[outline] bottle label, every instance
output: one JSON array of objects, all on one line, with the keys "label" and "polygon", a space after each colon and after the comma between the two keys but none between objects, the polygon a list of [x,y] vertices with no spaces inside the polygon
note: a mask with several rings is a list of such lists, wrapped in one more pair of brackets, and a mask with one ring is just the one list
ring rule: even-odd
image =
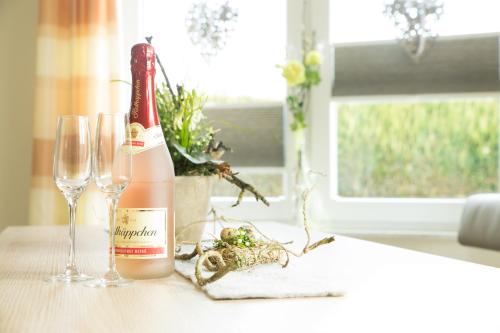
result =
[{"label": "bottle label", "polygon": [[129,124],[129,129],[130,137],[125,147],[134,155],[165,143],[162,130],[159,125],[153,126],[146,129],[143,125],[137,122]]},{"label": "bottle label", "polygon": [[163,258],[167,258],[167,251],[166,247],[167,243],[167,208],[118,208],[116,217],[115,240],[115,253],[116,257],[132,259],[140,259]]}]

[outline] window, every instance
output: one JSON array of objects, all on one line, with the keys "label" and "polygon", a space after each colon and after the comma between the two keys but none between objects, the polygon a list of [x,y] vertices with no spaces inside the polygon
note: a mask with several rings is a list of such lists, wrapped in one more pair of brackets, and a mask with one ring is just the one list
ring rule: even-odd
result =
[{"label": "window", "polygon": [[[173,81],[200,89],[208,94],[210,119],[225,132],[220,137],[235,149],[227,158],[241,173],[242,178],[254,183],[278,202],[271,211],[247,211],[252,218],[284,219],[283,212],[290,212],[289,180],[284,167],[290,157],[286,128],[286,114],[281,110],[286,88],[274,65],[284,62],[287,52],[298,53],[303,25],[316,31],[316,39],[325,53],[321,85],[314,89],[312,96],[308,154],[312,169],[326,175],[316,186],[317,195],[311,202],[314,220],[327,222],[336,230],[369,229],[455,231],[465,196],[478,191],[495,191],[499,190],[498,142],[500,81],[498,77],[500,52],[499,41],[500,24],[496,17],[500,7],[498,1],[480,0],[474,2],[445,0],[445,11],[437,26],[438,36],[417,66],[405,53],[395,38],[396,30],[383,14],[385,0],[310,0],[305,13],[301,1],[230,1],[239,11],[238,23],[228,36],[226,47],[208,62],[192,44],[186,30],[186,13],[194,1],[172,2],[153,0],[139,5],[140,27],[137,36],[154,35],[156,48],[166,64]],[[217,185],[216,194],[223,196],[234,194],[233,189]],[[248,125],[261,116],[263,120],[253,128]],[[268,145],[260,150],[259,140]]]},{"label": "window", "polygon": [[[221,129],[218,138],[231,148],[231,152],[225,154],[224,158],[239,173],[239,177],[253,185],[262,194],[268,198],[284,199],[286,184],[285,170],[284,129],[283,108],[281,103],[256,103],[241,105],[228,105],[210,106],[206,108],[206,115],[215,128]],[[238,194],[238,189],[227,181],[215,182],[213,193],[221,197],[233,197]],[[245,196],[252,196],[252,193],[245,193]]]},{"label": "window", "polygon": [[270,1],[261,0],[253,1],[228,1],[231,8],[237,12],[236,20],[222,25],[221,30],[229,26],[228,34],[222,33],[217,36],[222,39],[225,45],[215,56],[203,58],[201,45],[194,45],[190,38],[197,38],[197,34],[188,32],[190,12],[199,22],[203,23],[203,16],[198,11],[203,2],[209,6],[207,10],[217,12],[225,1],[171,1],[149,0],[143,2],[143,34],[154,36],[155,48],[162,58],[173,82],[184,82],[187,86],[196,88],[206,93],[212,103],[216,105],[224,103],[281,102],[285,93],[285,87],[275,66],[284,60],[286,48],[286,0]]},{"label": "window", "polygon": [[[196,89],[207,96],[206,114],[213,127],[221,130],[217,138],[232,150],[223,156],[242,179],[249,182],[272,202],[272,209],[262,209],[262,214],[255,211],[265,207],[245,193],[244,202],[230,213],[236,216],[247,216],[254,218],[286,219],[288,214],[282,214],[284,207],[290,204],[285,165],[284,119],[283,102],[287,87],[275,65],[285,62],[287,46],[287,0],[267,1],[263,0],[249,1],[232,0],[227,2],[233,12],[237,12],[236,19],[222,22],[217,37],[223,47],[216,52],[205,43],[192,42],[202,36],[198,31],[189,31],[189,25],[202,25],[221,13],[221,6],[227,1],[207,0],[171,1],[149,0],[134,3],[136,11],[129,9],[125,16],[136,17],[137,29],[127,41],[131,45],[146,36],[153,36],[153,44],[164,65],[172,83],[184,83],[186,87]],[[224,181],[215,182],[213,191],[215,203],[221,205],[232,204],[239,191],[236,187]],[[157,83],[163,81],[162,75],[156,75]],[[206,5],[206,12],[202,12],[201,8]],[[213,31],[207,35],[215,36]]]},{"label": "window", "polygon": [[343,103],[338,105],[338,195],[345,197],[462,197],[478,192],[498,192],[498,123],[498,100],[494,98],[480,98],[406,103]]},{"label": "window", "polygon": [[[327,174],[327,182],[319,185],[318,206],[322,207],[315,217],[329,230],[361,232],[379,231],[416,232],[452,232],[456,230],[465,196],[478,192],[498,191],[499,185],[498,150],[499,132],[499,38],[500,26],[492,12],[497,12],[500,6],[497,2],[484,0],[476,2],[444,1],[445,11],[437,28],[440,37],[433,42],[418,64],[412,61],[395,38],[396,30],[383,14],[385,1],[331,0],[328,5],[316,4],[312,14],[319,23],[311,22],[319,35],[327,36],[332,46],[333,72],[324,74],[333,82],[329,97],[322,89],[314,94],[312,120],[314,128],[311,145],[313,167]],[[322,140],[327,134],[330,138],[326,143]]]}]

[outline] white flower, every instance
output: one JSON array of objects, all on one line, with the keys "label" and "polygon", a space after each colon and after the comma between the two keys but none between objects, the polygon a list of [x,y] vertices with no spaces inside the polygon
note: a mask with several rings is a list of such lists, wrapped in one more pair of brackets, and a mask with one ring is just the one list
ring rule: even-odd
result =
[{"label": "white flower", "polygon": [[190,130],[192,131],[196,129],[196,128],[202,119],[203,120],[205,117],[203,114],[201,109],[197,109],[199,110],[194,111],[191,118],[190,126]]},{"label": "white flower", "polygon": [[182,112],[181,114],[180,112],[176,114],[174,120],[174,128],[181,130],[183,125]]}]

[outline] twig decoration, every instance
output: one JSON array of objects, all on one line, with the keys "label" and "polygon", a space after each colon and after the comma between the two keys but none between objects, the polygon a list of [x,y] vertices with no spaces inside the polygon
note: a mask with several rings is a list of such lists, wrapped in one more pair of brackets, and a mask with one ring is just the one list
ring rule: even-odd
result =
[{"label": "twig decoration", "polygon": [[[226,218],[223,216],[218,216],[214,209],[211,210],[214,220],[220,220],[224,222],[241,222],[246,225],[238,228],[222,228],[220,235],[220,239],[212,240],[212,245],[204,250],[201,244],[203,241],[198,242],[191,253],[177,254],[175,259],[182,260],[190,260],[198,256],[195,267],[195,275],[198,285],[202,286],[217,281],[230,272],[241,270],[246,270],[259,265],[273,263],[277,263],[281,264],[283,268],[287,266],[291,255],[296,257],[300,257],[322,245],[330,243],[334,241],[334,236],[326,237],[316,242],[311,244],[311,235],[310,226],[307,216],[307,203],[310,189],[303,192],[303,201],[302,210],[304,221],[304,228],[307,239],[302,251],[297,253],[285,247],[285,243],[278,242],[267,236],[258,229],[250,221],[240,221]],[[214,273],[208,277],[204,277],[202,273],[203,268]],[[261,238],[256,237],[255,233],[261,234]]]}]

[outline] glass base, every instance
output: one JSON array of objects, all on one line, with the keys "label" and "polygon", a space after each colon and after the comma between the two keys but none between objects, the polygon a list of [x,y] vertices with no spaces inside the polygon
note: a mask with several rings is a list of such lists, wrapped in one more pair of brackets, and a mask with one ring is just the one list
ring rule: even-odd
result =
[{"label": "glass base", "polygon": [[69,267],[66,271],[60,274],[46,278],[45,281],[49,282],[58,283],[74,283],[88,281],[94,279],[94,277],[90,276],[80,273],[75,268],[71,269]]},{"label": "glass base", "polygon": [[84,284],[86,285],[84,286],[96,288],[117,287],[122,287],[130,285],[133,281],[133,280],[126,279],[122,278],[116,271],[114,272],[109,272],[105,274],[102,278],[92,280]]}]

